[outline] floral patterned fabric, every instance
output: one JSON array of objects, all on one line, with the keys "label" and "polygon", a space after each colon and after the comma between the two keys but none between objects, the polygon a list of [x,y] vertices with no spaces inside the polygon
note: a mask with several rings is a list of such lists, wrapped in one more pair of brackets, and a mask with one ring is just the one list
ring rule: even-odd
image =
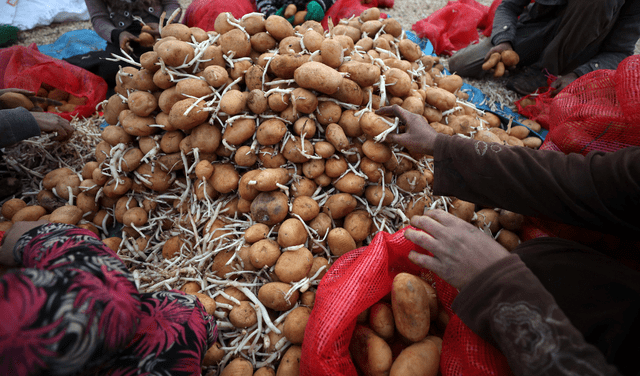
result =
[{"label": "floral patterned fabric", "polygon": [[217,331],[214,318],[208,314],[196,297],[177,291],[171,291],[142,294],[138,292],[131,274],[121,260],[90,231],[63,224],[48,224],[33,229],[21,237],[14,249],[14,259],[24,267],[7,272],[0,280],[0,375],[23,375],[38,374],[67,375],[92,373],[118,375],[200,375],[200,365],[206,351],[216,341]]}]

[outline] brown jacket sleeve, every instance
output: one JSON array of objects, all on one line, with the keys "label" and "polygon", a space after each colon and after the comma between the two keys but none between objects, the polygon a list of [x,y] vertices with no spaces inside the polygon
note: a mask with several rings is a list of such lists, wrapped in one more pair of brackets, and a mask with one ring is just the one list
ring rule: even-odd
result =
[{"label": "brown jacket sleeve", "polygon": [[594,229],[623,236],[628,236],[640,232],[640,220],[634,215],[640,208],[640,147],[631,147],[611,153],[592,152],[585,156],[574,154],[566,155],[560,152],[539,150],[488,143],[454,136],[438,135],[434,155],[435,165],[434,194],[446,195],[485,205],[502,208],[527,215],[537,216],[555,221]]},{"label": "brown jacket sleeve", "polygon": [[516,254],[512,254],[486,269],[469,283],[455,298],[452,308],[465,324],[481,337],[500,349],[506,357],[513,372],[517,375],[619,375],[617,369],[607,363],[602,353],[594,346],[587,343],[582,335],[571,323],[538,279],[525,265]]}]

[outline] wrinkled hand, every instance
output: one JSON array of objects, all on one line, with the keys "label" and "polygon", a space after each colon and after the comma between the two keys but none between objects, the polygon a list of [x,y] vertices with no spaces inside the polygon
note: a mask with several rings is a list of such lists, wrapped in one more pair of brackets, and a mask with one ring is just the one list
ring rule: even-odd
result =
[{"label": "wrinkled hand", "polygon": [[566,75],[560,76],[551,84],[552,91],[551,94],[552,98],[556,95],[567,86],[578,78],[577,74],[572,72]]},{"label": "wrinkled hand", "polygon": [[50,222],[44,220],[40,220],[38,221],[19,221],[14,223],[9,230],[7,230],[2,240],[2,245],[0,248],[0,264],[7,266],[17,266],[13,256],[13,250],[17,242],[22,235],[34,228]]},{"label": "wrinkled hand", "polygon": [[459,289],[463,288],[485,269],[501,259],[508,256],[509,252],[491,237],[469,223],[453,215],[441,210],[430,210],[423,216],[414,216],[411,220],[411,225],[424,231],[409,229],[404,234],[405,238],[433,254],[432,256],[411,251],[408,257],[412,262],[434,272],[451,285]]},{"label": "wrinkled hand", "polygon": [[55,114],[51,113],[32,113],[41,131],[45,133],[58,133],[54,140],[59,141],[66,141],[72,136],[74,129],[69,122],[69,121]]},{"label": "wrinkled hand", "polygon": [[487,61],[491,55],[491,54],[496,53],[501,53],[504,51],[509,50],[513,50],[513,48],[510,42],[503,42],[491,48],[487,54],[486,53],[484,61]]},{"label": "wrinkled hand", "polygon": [[138,42],[139,44],[139,38],[131,33],[126,31],[125,31],[120,34],[119,39],[119,45],[122,50],[126,51],[130,51],[133,49],[129,46],[131,42]]},{"label": "wrinkled hand", "polygon": [[142,27],[142,31],[150,34],[157,38],[160,37],[159,28],[159,24],[157,23],[147,23],[146,25]]},{"label": "wrinkled hand", "polygon": [[437,132],[428,123],[424,117],[413,113],[404,109],[398,105],[383,107],[376,111],[376,114],[384,116],[396,117],[407,126],[404,133],[396,134],[392,133],[387,136],[386,140],[402,145],[411,153],[433,155],[433,153]]}]

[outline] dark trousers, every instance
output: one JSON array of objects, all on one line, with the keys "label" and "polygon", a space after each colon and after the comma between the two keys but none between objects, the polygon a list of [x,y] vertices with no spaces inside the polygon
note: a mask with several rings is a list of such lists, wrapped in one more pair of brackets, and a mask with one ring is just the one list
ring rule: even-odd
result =
[{"label": "dark trousers", "polygon": [[[538,69],[544,69],[556,76],[570,73],[579,66],[587,62],[597,54],[616,21],[624,1],[620,0],[569,0],[565,6],[545,6],[534,3],[519,17],[516,26],[516,35],[512,45],[520,57],[519,66],[532,66]],[[477,44],[468,46],[454,54],[449,60],[449,70],[465,77],[480,78],[489,74],[481,68],[486,55],[493,46],[491,39],[488,38]]]},{"label": "dark trousers", "polygon": [[[586,246],[567,240],[556,238],[539,238],[521,244],[515,251],[554,297],[557,303],[573,324],[583,335],[587,341],[600,349],[609,363],[615,365],[623,375],[637,375],[640,371],[640,363],[636,360],[640,352],[640,273],[597,251]],[[628,251],[636,253],[638,249],[632,249]]]}]

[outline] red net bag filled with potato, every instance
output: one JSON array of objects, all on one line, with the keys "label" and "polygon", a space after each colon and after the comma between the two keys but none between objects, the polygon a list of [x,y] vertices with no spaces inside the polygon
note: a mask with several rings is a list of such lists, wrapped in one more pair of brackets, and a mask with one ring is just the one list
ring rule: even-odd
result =
[{"label": "red net bag filled with potato", "polygon": [[458,291],[430,271],[421,268],[410,262],[407,257],[410,250],[420,248],[403,237],[404,229],[393,234],[379,232],[369,246],[354,250],[340,257],[331,267],[321,281],[317,291],[313,310],[306,327],[300,363],[300,375],[357,375],[356,369],[349,354],[349,343],[356,324],[357,315],[378,301],[391,291],[393,279],[399,272],[407,272],[419,276],[432,283],[436,290],[440,306],[451,317],[444,333],[440,367],[441,375],[510,375],[511,372],[503,355],[471,331],[451,310],[451,305]]},{"label": "red net bag filled with potato", "polygon": [[62,60],[52,58],[39,52],[36,45],[32,43],[30,47],[16,46],[0,50],[0,88],[17,88],[37,92],[43,85],[55,88],[65,93],[70,94],[79,100],[72,111],[55,113],[68,120],[75,116],[84,117],[91,117],[96,111],[96,106],[106,98],[107,84],[102,78],[86,70],[68,63]]}]

